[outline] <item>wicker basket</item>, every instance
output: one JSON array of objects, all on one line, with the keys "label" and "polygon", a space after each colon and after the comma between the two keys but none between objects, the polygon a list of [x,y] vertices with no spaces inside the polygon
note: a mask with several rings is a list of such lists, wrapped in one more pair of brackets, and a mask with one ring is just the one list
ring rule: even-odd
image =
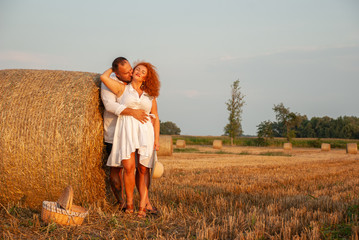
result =
[{"label": "wicker basket", "polygon": [[54,222],[61,225],[80,225],[83,223],[84,219],[88,214],[88,212],[85,208],[78,206],[72,204],[73,198],[73,191],[71,186],[68,186],[63,192],[58,201],[58,202],[43,201],[42,208],[41,217],[43,221],[47,223]]}]

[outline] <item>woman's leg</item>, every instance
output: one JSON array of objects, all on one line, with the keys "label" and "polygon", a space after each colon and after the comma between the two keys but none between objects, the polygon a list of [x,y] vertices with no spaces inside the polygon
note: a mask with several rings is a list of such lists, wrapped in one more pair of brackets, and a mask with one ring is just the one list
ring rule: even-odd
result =
[{"label": "woman's leg", "polygon": [[[151,202],[150,204],[149,195],[149,190],[150,174],[149,169],[147,169],[147,170],[144,177],[145,184],[147,188],[148,192],[146,196],[146,209],[149,210],[153,211],[153,208]],[[139,167],[137,167],[136,172],[136,187],[140,193],[140,187],[139,183],[140,179],[140,171]]]},{"label": "woman's leg", "polygon": [[137,169],[138,171],[138,188],[140,195],[140,208],[145,208],[147,204],[148,198],[148,189],[146,177],[146,173],[148,173],[148,168],[140,164],[139,164]]},{"label": "woman's leg", "polygon": [[152,214],[156,215],[158,212],[157,208],[153,206],[152,205],[149,199],[150,190],[149,186],[150,180],[150,173],[149,168],[145,177],[145,183],[147,187],[148,191],[148,192],[146,200],[146,210],[151,214]]},{"label": "woman's leg", "polygon": [[122,160],[122,164],[124,168],[124,182],[125,186],[126,200],[127,208],[131,208],[133,205],[133,196],[135,185],[135,172],[134,174],[135,168],[135,153],[133,152],[130,159]]}]

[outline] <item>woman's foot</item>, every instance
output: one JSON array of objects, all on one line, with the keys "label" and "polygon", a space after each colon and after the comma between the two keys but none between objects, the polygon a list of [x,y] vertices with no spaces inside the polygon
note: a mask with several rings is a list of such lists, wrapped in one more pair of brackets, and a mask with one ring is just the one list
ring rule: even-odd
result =
[{"label": "woman's foot", "polygon": [[145,218],[146,216],[146,208],[144,207],[139,207],[139,209],[137,215],[139,218]]},{"label": "woman's foot", "polygon": [[131,214],[134,213],[134,208],[133,204],[128,204],[125,209],[125,213],[127,214]]}]

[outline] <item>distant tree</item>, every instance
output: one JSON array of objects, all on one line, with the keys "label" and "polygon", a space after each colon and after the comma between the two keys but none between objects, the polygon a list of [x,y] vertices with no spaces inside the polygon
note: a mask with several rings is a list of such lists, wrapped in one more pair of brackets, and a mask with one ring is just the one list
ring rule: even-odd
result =
[{"label": "distant tree", "polygon": [[285,128],[284,130],[285,136],[286,137],[288,141],[296,136],[295,127],[299,127],[304,118],[306,118],[306,117],[296,113],[290,112],[289,108],[287,108],[282,104],[284,103],[281,103],[277,105],[274,105],[273,109],[275,112],[277,121],[282,124]]},{"label": "distant tree", "polygon": [[309,120],[306,115],[302,115],[292,112],[281,103],[277,105],[274,105],[273,109],[276,114],[276,121],[271,122],[266,120],[257,126],[257,133],[259,138],[263,138],[269,135],[270,125],[272,131],[273,137],[285,137],[289,140],[294,137],[305,138],[336,138],[359,139],[359,118],[355,116],[343,116],[333,119],[327,116],[321,117],[313,117]]},{"label": "distant tree", "polygon": [[296,137],[303,138],[307,137],[308,138],[314,138],[316,137],[315,132],[311,123],[306,117],[302,122],[300,126],[296,129]]},{"label": "distant tree", "polygon": [[233,145],[233,139],[237,137],[242,135],[243,132],[241,122],[242,108],[245,102],[243,99],[244,99],[244,95],[241,93],[239,84],[240,82],[239,80],[235,80],[231,86],[231,98],[226,102],[227,108],[229,112],[229,116],[228,118],[229,122],[225,127],[224,129],[225,135],[230,136],[231,140],[231,144]]},{"label": "distant tree", "polygon": [[170,121],[162,122],[160,120],[160,134],[167,135],[180,135],[181,131],[179,127],[174,123]]},{"label": "distant tree", "polygon": [[265,141],[269,140],[268,139],[268,138],[272,138],[274,137],[273,124],[270,120],[262,122],[258,125],[257,126],[257,134],[258,138],[264,138]]}]

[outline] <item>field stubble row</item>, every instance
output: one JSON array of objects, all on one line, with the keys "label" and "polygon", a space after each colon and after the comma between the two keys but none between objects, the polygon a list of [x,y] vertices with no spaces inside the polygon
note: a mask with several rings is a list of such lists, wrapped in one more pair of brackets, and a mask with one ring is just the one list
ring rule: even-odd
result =
[{"label": "field stubble row", "polygon": [[[6,221],[0,220],[4,238],[15,238],[19,236],[29,236],[61,238],[75,238],[79,237],[91,239],[101,238],[156,239],[315,239],[358,238],[359,188],[359,156],[345,154],[345,150],[333,150],[329,152],[321,152],[315,149],[296,149],[284,156],[272,156],[260,155],[264,152],[284,152],[279,148],[233,147],[224,147],[223,152],[228,154],[218,154],[209,146],[187,146],[207,153],[175,153],[171,156],[160,158],[166,169],[163,177],[155,180],[151,190],[151,199],[161,210],[160,216],[140,220],[133,216],[128,216],[116,210],[108,203],[90,206],[91,213],[84,225],[76,228],[47,225],[40,223],[35,224],[36,212],[18,208],[17,213],[5,207],[0,212]],[[33,224],[27,224],[30,220]],[[19,230],[15,231],[16,226]]]}]

